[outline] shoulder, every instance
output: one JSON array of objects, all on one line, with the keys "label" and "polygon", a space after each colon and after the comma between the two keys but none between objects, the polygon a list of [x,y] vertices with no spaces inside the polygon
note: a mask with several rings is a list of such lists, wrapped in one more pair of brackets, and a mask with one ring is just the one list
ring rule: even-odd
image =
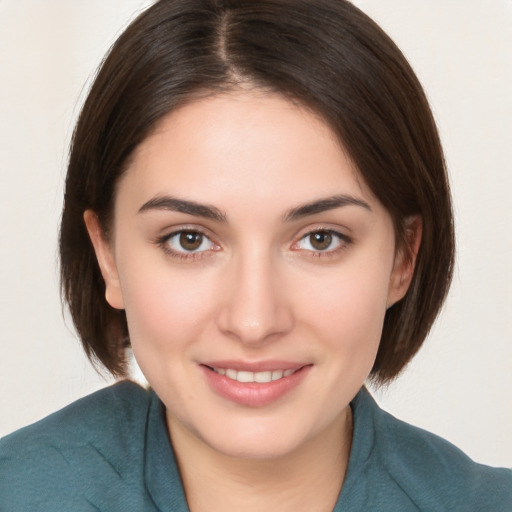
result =
[{"label": "shoulder", "polygon": [[[133,462],[142,458],[144,431],[150,400],[150,393],[134,383],[124,381],[81,399],[40,421],[13,433],[0,440],[0,509],[10,504],[9,510],[49,510],[53,499],[72,504],[78,489],[86,482],[90,483],[96,481],[103,486],[119,479],[129,480]],[[31,505],[25,509],[23,503]]]},{"label": "shoulder", "polygon": [[375,423],[375,454],[389,475],[417,506],[419,510],[444,510],[500,512],[504,510],[512,510],[512,471],[508,469],[490,467],[476,463],[451,443],[431,433],[398,420],[375,405],[374,419]]},{"label": "shoulder", "polygon": [[[104,443],[111,440],[123,441],[119,434],[126,430],[131,436],[134,425],[141,422],[141,410],[147,409],[150,401],[150,394],[141,387],[131,381],[123,381],[80,399],[57,412],[50,415],[42,420],[21,429],[5,437],[0,440],[0,456],[2,460],[8,457],[19,457],[21,453],[26,456],[33,452],[37,454],[46,449],[61,449],[77,447],[96,442]],[[145,423],[143,417],[141,426]]]}]

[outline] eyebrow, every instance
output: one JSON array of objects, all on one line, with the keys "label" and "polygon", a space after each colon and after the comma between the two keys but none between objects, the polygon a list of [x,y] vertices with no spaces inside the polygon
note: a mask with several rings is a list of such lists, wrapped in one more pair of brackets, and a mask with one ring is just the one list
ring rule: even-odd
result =
[{"label": "eyebrow", "polygon": [[153,210],[158,210],[173,211],[214,220],[220,222],[226,222],[227,219],[226,214],[215,207],[191,201],[168,196],[161,197],[156,197],[143,204],[137,213],[142,213]]},{"label": "eyebrow", "polygon": [[363,200],[349,195],[336,195],[334,196],[317,200],[294,208],[285,214],[284,219],[285,222],[293,221],[311,215],[346,206],[358,206],[372,212],[372,210],[369,204]]},{"label": "eyebrow", "polygon": [[[137,213],[143,213],[149,211],[156,210],[173,211],[209,219],[224,223],[227,222],[227,215],[216,207],[169,196],[162,196],[153,198],[143,204]],[[363,200],[349,195],[336,195],[334,196],[313,201],[289,210],[284,216],[284,222],[290,222],[308,216],[324,212],[330,210],[346,206],[359,206],[371,212],[371,206]]]}]

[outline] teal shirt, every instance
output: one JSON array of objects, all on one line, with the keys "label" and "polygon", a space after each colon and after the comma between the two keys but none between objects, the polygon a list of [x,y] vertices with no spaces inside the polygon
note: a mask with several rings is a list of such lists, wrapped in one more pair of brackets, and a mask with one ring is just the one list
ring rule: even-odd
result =
[{"label": "teal shirt", "polygon": [[[145,390],[132,382],[125,381],[88,396],[35,424],[20,430],[0,440],[0,512],[129,512],[134,511],[189,512],[164,419],[164,407],[154,392]],[[346,478],[334,512],[351,511],[406,512],[411,511],[512,512],[512,471],[487,467],[475,463],[452,445],[438,437],[399,421],[379,408],[364,387],[352,403],[354,422],[354,438]]]}]

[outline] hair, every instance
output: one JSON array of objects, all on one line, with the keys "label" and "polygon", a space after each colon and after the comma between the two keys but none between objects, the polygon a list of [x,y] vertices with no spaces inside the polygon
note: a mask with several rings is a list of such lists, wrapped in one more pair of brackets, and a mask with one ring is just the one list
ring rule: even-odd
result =
[{"label": "hair", "polygon": [[137,146],[151,134],[159,121],[176,107],[206,94],[236,90],[242,84],[282,95],[314,111],[331,127],[368,185],[393,218],[398,247],[407,247],[407,220],[416,214],[422,217],[423,230],[413,278],[406,296],[386,312],[381,341],[371,376],[380,385],[393,379],[413,357],[427,336],[447,294],[453,270],[454,250],[453,216],[445,162],[436,126],[423,89],[402,53],[376,23],[346,0],[161,0],[140,14],[117,40],[102,63],[78,119],[71,144],[60,235],[60,251],[62,292],[87,355],[95,363],[101,362],[114,376],[126,375],[125,348],[130,344],[125,312],[110,307],[105,298],[105,286],[83,219],[84,210],[94,210],[108,240],[117,184]]}]

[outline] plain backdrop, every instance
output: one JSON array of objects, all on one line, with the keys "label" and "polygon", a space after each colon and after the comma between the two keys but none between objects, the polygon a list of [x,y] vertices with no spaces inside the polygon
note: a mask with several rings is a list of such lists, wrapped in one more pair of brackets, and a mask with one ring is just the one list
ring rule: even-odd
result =
[{"label": "plain backdrop", "polygon": [[[453,286],[444,311],[420,353],[394,385],[375,393],[380,404],[395,415],[447,438],[475,459],[488,464],[512,466],[512,216],[512,0],[360,0],[355,2],[388,32],[405,53],[426,89],[443,138],[453,190],[458,247],[457,264]],[[72,401],[112,382],[97,375],[84,357],[69,320],[64,320],[58,292],[57,233],[69,138],[87,86],[106,50],[130,19],[148,3],[141,0],[0,0],[0,432],[0,436],[41,418]]]}]

